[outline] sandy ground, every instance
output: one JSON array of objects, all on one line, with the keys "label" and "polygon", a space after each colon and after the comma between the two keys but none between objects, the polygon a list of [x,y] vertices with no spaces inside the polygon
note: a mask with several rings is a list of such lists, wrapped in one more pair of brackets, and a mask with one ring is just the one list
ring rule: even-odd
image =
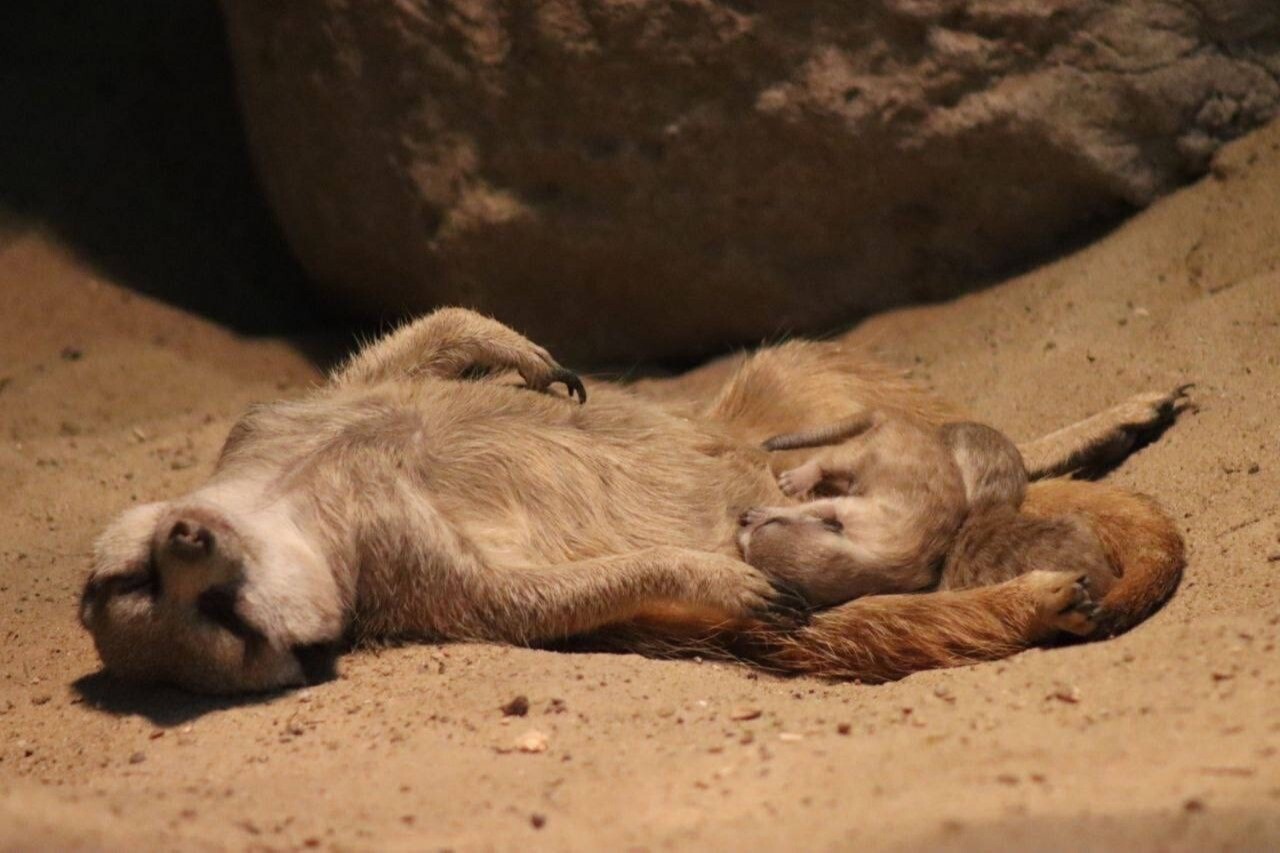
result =
[{"label": "sandy ground", "polygon": [[[119,686],[103,675],[73,613],[93,534],[130,503],[173,495],[205,477],[228,425],[247,402],[294,393],[319,375],[288,343],[245,339],[117,286],[52,237],[11,224],[0,235],[0,850],[40,847],[571,849],[918,847],[972,849],[990,846],[1273,849],[1280,844],[1280,183],[1280,124],[1235,144],[1219,157],[1212,177],[1154,207],[1091,248],[954,304],[901,311],[868,322],[851,334],[1017,437],[1030,437],[1143,390],[1194,381],[1198,407],[1110,477],[1160,498],[1185,530],[1192,554],[1185,583],[1169,606],[1131,634],[1106,642],[1023,654],[1005,662],[918,675],[885,687],[777,679],[728,665],[459,645],[362,652],[345,659],[340,680],[309,690],[235,703]],[[509,747],[529,729],[549,736],[547,752],[522,755]],[[504,718],[498,707],[521,693],[531,701],[528,717]],[[733,721],[737,708],[759,709],[758,719]]]}]

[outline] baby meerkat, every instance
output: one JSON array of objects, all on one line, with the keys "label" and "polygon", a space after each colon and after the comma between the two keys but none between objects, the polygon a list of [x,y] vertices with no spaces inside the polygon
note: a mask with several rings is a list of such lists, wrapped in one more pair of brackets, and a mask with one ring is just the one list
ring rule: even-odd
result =
[{"label": "baby meerkat", "polygon": [[899,416],[870,412],[826,427],[774,437],[764,444],[768,450],[787,450],[845,442],[780,475],[779,486],[786,495],[827,495],[796,506],[755,508],[741,515],[739,543],[746,561],[790,585],[814,606],[831,606],[863,595],[916,591],[930,588],[959,589],[1007,580],[1033,570],[1084,571],[1096,594],[1105,596],[1116,576],[1088,522],[1071,514],[1042,519],[1019,512],[1030,479],[1017,446],[1000,431],[974,422],[956,422],[934,427]]},{"label": "baby meerkat", "polygon": [[817,498],[795,506],[757,507],[741,515],[738,542],[745,561],[788,584],[814,606],[830,606],[868,594],[918,591],[937,584],[947,550],[967,515],[966,478],[938,428],[908,416],[869,411],[831,426],[773,437],[764,444],[767,450],[784,450],[833,445],[801,465],[779,475],[779,488],[789,496],[813,495]]},{"label": "baby meerkat", "polygon": [[1018,448],[998,430],[979,424],[966,422],[945,424],[940,429],[943,442],[950,448],[964,479],[968,513],[947,554],[939,584],[939,589],[961,589],[999,582],[1036,570],[1084,572],[1091,593],[1103,598],[1118,576],[1090,524],[1081,515],[1066,513],[1052,517],[1040,517],[1021,511],[1029,478]]}]

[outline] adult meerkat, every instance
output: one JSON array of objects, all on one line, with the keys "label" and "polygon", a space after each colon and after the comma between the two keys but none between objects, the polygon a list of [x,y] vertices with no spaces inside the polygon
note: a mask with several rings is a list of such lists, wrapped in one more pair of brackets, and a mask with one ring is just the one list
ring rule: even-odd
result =
[{"label": "adult meerkat", "polygon": [[[664,388],[666,400],[605,383],[593,384],[587,406],[553,392],[553,382],[577,383],[547,352],[503,325],[465,310],[444,308],[366,347],[307,397],[252,408],[232,429],[208,483],[181,498],[132,508],[100,536],[79,612],[107,669],[122,676],[220,692],[279,688],[324,675],[335,647],[362,638],[479,639],[528,645],[631,628],[661,640],[734,644],[763,666],[872,680],[1006,655],[1064,631],[1095,632],[1082,574],[1033,572],[990,586],[920,595],[874,596],[818,613],[802,628],[771,618],[780,596],[766,576],[737,558],[737,515],[748,506],[785,502],[760,441],[805,426],[798,411],[808,409],[809,423],[835,421],[867,408],[908,411],[927,419],[946,408],[836,344],[789,343],[745,359],[707,403],[695,403],[680,380]],[[1086,483],[1056,483],[1029,490],[1027,504],[1042,515],[1080,511],[1099,534],[1124,576],[1102,604],[1113,628],[1125,628],[1148,614],[1175,586],[1182,564],[1182,539],[1153,503],[1130,493]],[[1118,436],[1164,419],[1175,395],[1162,395],[1040,445],[1040,462],[1052,466],[1114,450]],[[494,379],[460,381],[478,368],[519,373],[527,388]]]},{"label": "adult meerkat", "polygon": [[[1043,520],[1019,513],[1028,485],[1028,474],[1016,445],[998,430],[975,422],[954,422],[935,427],[905,416],[865,411],[840,423],[771,438],[763,444],[768,451],[826,447],[807,462],[779,474],[779,486],[786,495],[807,498],[797,506],[752,508],[743,514],[738,540],[745,561],[788,584],[812,605],[829,606],[871,594],[969,587],[1006,580],[1034,569],[1084,572],[1094,595],[1106,595],[1115,575],[1088,523],[1075,515]],[[831,496],[813,499],[814,492]]]}]

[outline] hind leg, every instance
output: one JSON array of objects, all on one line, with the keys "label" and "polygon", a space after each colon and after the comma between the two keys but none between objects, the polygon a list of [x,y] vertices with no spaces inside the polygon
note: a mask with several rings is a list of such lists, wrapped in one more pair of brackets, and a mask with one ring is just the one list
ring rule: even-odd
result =
[{"label": "hind leg", "polygon": [[1167,425],[1188,406],[1186,394],[1191,385],[1184,385],[1167,392],[1154,392],[1136,395],[1123,403],[1036,440],[1019,445],[1029,476],[1036,479],[1072,473],[1080,470],[1104,467],[1122,460],[1144,434],[1149,434]]},{"label": "hind leg", "polygon": [[813,491],[823,479],[823,473],[821,465],[816,460],[811,460],[801,465],[783,472],[777,478],[778,487],[785,495],[795,497],[807,494]]}]

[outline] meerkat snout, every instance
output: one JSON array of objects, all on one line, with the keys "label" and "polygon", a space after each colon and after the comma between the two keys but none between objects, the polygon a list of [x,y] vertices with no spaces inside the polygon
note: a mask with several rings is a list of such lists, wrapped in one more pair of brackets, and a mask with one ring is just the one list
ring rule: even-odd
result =
[{"label": "meerkat snout", "polygon": [[212,532],[198,522],[181,519],[174,523],[169,532],[166,544],[169,553],[178,559],[186,561],[195,561],[209,556],[213,553],[216,541]]},{"label": "meerkat snout", "polygon": [[200,507],[189,507],[176,510],[160,519],[156,526],[152,542],[152,559],[159,576],[159,590],[162,597],[182,605],[194,605],[209,589],[239,582],[243,574],[241,547],[230,523],[213,512]]}]

